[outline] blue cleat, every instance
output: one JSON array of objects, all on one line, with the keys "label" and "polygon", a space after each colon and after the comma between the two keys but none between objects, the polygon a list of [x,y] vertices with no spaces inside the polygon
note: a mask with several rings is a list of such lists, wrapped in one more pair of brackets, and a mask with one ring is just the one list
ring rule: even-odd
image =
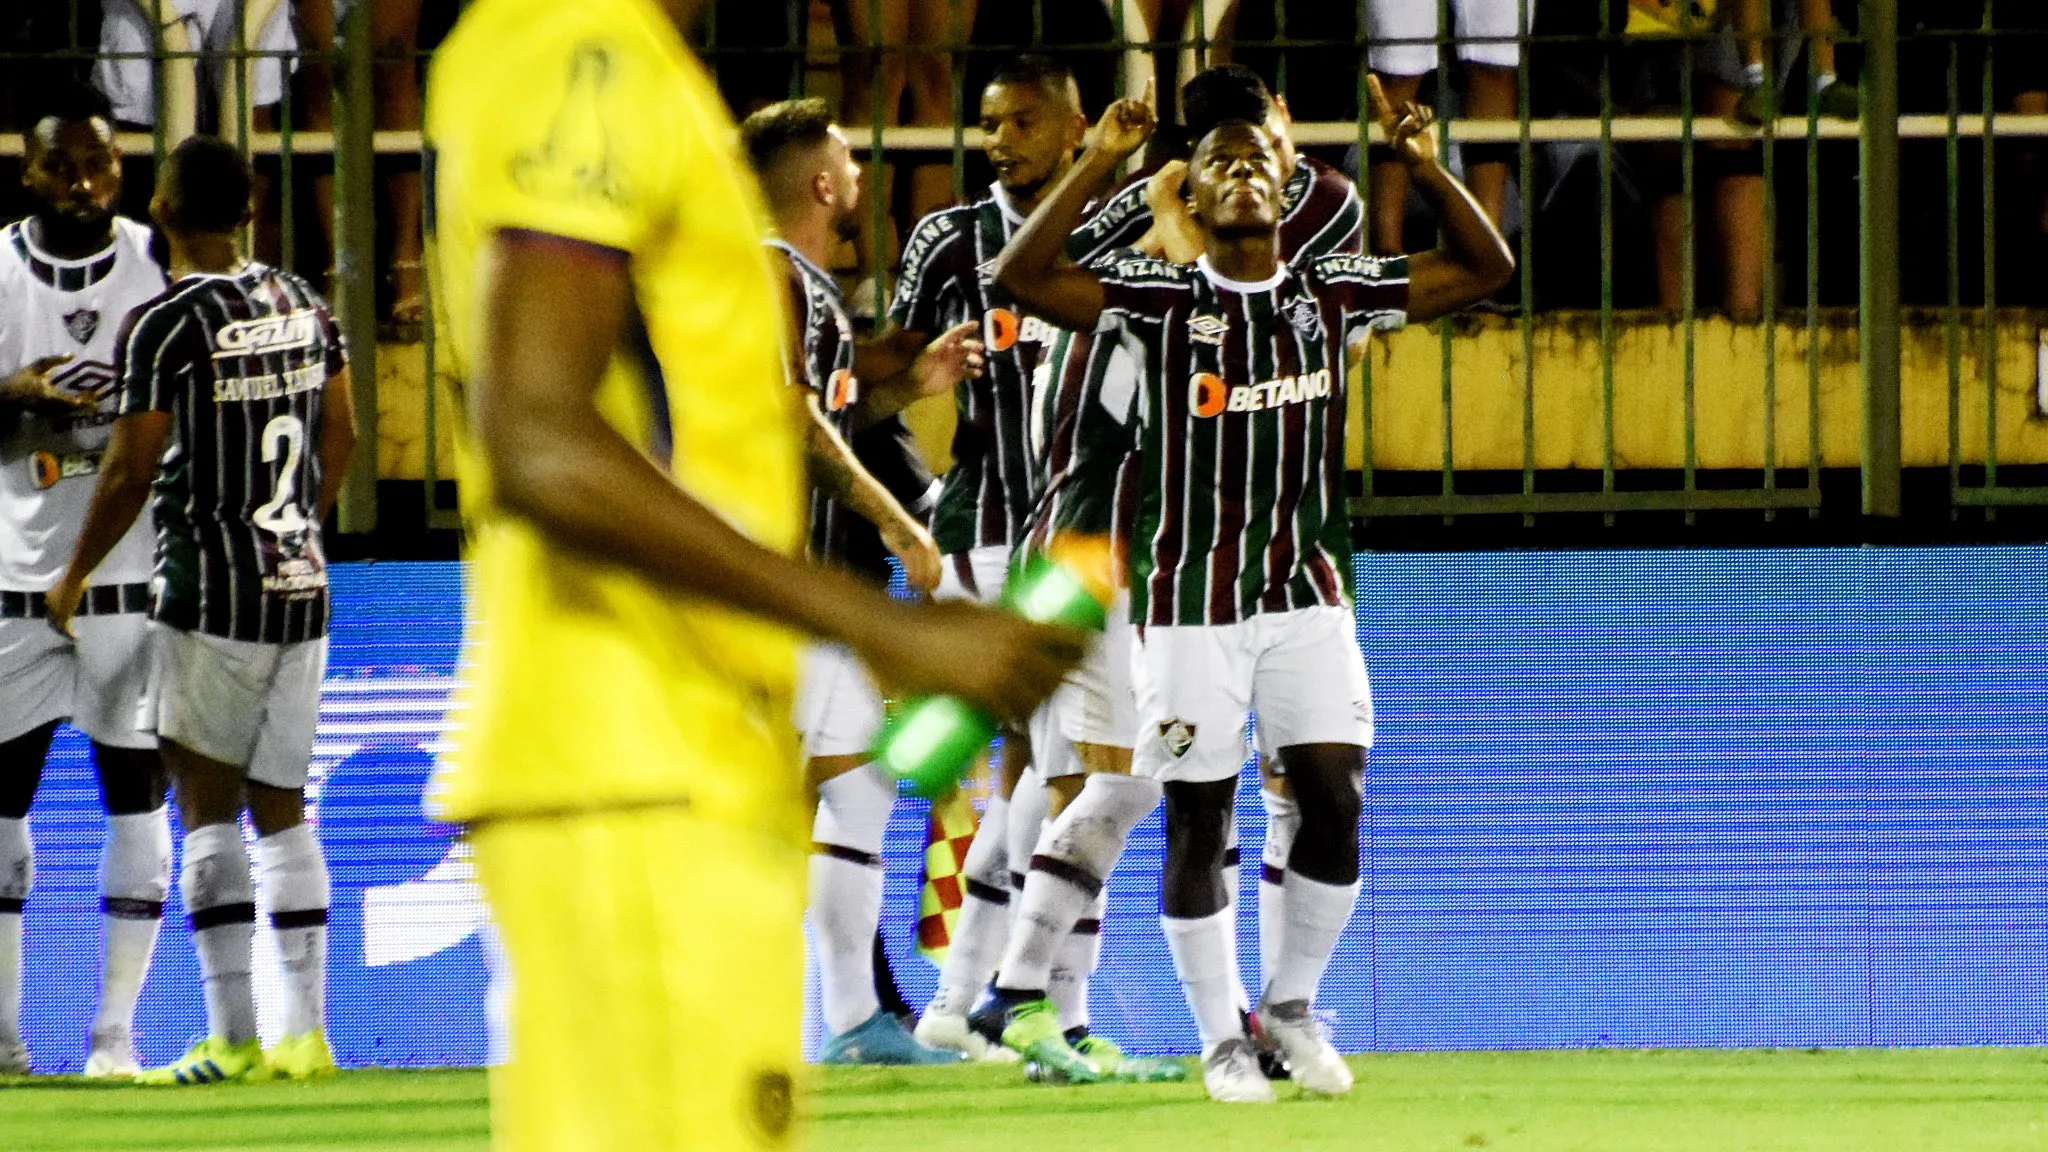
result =
[{"label": "blue cleat", "polygon": [[898,1019],[884,1011],[879,1011],[855,1028],[832,1037],[826,1042],[820,1055],[820,1063],[838,1065],[885,1065],[898,1066],[959,1064],[966,1059],[965,1053],[926,1047],[913,1038]]}]

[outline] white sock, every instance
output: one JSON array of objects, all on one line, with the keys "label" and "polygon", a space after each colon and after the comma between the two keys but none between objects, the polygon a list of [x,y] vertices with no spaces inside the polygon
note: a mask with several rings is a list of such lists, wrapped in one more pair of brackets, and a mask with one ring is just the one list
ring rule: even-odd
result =
[{"label": "white sock", "polygon": [[166,807],[149,812],[110,816],[108,836],[101,860],[101,884],[105,944],[102,993],[92,1031],[130,1028],[138,995],[150,966],[169,883],[171,849]]},{"label": "white sock", "polygon": [[258,877],[279,952],[284,979],[283,1035],[294,1036],[324,1027],[324,987],[330,881],[321,848],[311,826],[303,823],[254,843]]},{"label": "white sock", "polygon": [[1262,869],[1257,908],[1259,930],[1260,986],[1270,981],[1278,963],[1279,949],[1284,938],[1283,888],[1287,862],[1299,824],[1299,810],[1292,798],[1262,788],[1261,797],[1266,815],[1266,832],[1262,855]]},{"label": "white sock", "polygon": [[1088,998],[1089,980],[1102,952],[1101,932],[1107,889],[1098,892],[1088,911],[1066,936],[1052,969],[1048,993],[1057,1008],[1062,1031],[1088,1026],[1091,1021]]},{"label": "white sock", "polygon": [[1025,873],[1044,826],[1048,805],[1045,786],[1036,768],[1026,768],[1012,793],[1007,809],[1005,850],[1009,871],[1009,886],[1013,896],[1011,910],[1013,931],[1018,907],[1014,897],[1022,891]]},{"label": "white sock", "polygon": [[19,1008],[22,991],[22,926],[24,905],[33,885],[34,872],[33,853],[26,819],[0,818],[0,1042],[12,1043],[19,1040]]},{"label": "white sock", "polygon": [[1233,992],[1227,920],[1233,913],[1229,908],[1200,919],[1162,918],[1162,927],[1206,1054],[1222,1041],[1244,1035],[1236,1000],[1241,991]]},{"label": "white sock", "polygon": [[863,1024],[880,1010],[874,977],[873,940],[879,922],[884,876],[880,852],[896,793],[895,786],[870,764],[820,783],[818,790],[820,801],[813,834],[816,846],[809,863],[809,919],[819,967],[822,1015],[829,1034],[839,1035]]},{"label": "white sock", "polygon": [[1018,911],[999,971],[999,986],[1020,990],[1050,990],[1049,981],[1077,921],[1087,915],[1091,905],[1099,909],[1102,887],[1122,852],[1129,833],[1159,802],[1162,786],[1154,781],[1113,774],[1091,775],[1073,802],[1045,827],[1032,854],[1025,883],[1015,898]]},{"label": "white sock", "polygon": [[185,837],[181,883],[203,979],[210,1034],[237,1043],[256,1037],[258,1032],[251,977],[255,890],[238,823],[209,824],[189,831]]},{"label": "white sock", "polygon": [[1229,942],[1230,977],[1238,1009],[1248,1012],[1252,1003],[1245,990],[1238,947],[1238,926],[1240,910],[1241,866],[1238,825],[1233,811],[1227,826],[1227,838],[1222,879],[1227,902]]},{"label": "white sock", "polygon": [[962,908],[941,970],[938,990],[926,1011],[960,1016],[968,1013],[999,962],[1007,940],[1010,897],[1006,841],[1008,802],[999,796],[990,798],[962,868],[964,894]]},{"label": "white sock", "polygon": [[1764,64],[1760,63],[1746,64],[1743,68],[1743,87],[1747,89],[1760,88],[1763,84],[1765,75]]},{"label": "white sock", "polygon": [[1823,93],[1838,82],[1837,74],[1830,72],[1816,74],[1813,81],[1813,90],[1816,94]]},{"label": "white sock", "polygon": [[1296,870],[1287,875],[1283,889],[1285,933],[1274,973],[1268,982],[1265,998],[1268,1002],[1313,1001],[1325,970],[1342,931],[1351,916],[1361,885],[1356,881],[1348,885],[1332,885],[1308,879]]}]

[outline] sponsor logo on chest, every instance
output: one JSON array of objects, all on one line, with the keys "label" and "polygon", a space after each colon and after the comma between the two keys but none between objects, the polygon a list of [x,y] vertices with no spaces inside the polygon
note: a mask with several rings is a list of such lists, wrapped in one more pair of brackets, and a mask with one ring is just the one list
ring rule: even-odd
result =
[{"label": "sponsor logo on chest", "polygon": [[1251,385],[1230,386],[1220,377],[1211,373],[1196,373],[1189,381],[1189,406],[1197,417],[1215,417],[1225,412],[1252,413],[1326,399],[1333,393],[1333,376],[1329,368],[1313,372],[1287,376]]},{"label": "sponsor logo on chest", "polygon": [[311,310],[301,310],[282,315],[229,323],[214,333],[215,358],[259,355],[311,347],[320,336],[320,328],[316,313]]},{"label": "sponsor logo on chest", "polygon": [[984,315],[985,342],[992,352],[1005,352],[1020,343],[1045,345],[1054,341],[1059,331],[1057,327],[1032,316],[1021,316],[1007,309],[992,308]]}]

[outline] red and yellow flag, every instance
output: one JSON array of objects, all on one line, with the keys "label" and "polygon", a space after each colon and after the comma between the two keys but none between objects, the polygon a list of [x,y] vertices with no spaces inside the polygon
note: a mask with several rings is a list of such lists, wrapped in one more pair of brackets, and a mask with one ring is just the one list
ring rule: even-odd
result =
[{"label": "red and yellow flag", "polygon": [[921,889],[916,951],[934,964],[943,964],[965,898],[961,872],[978,827],[979,816],[967,788],[955,788],[932,804],[928,822],[923,885]]}]

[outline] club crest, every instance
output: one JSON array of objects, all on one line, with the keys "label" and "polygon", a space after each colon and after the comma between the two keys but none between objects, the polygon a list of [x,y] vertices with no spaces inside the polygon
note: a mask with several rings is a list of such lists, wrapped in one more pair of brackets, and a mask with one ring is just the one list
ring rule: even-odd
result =
[{"label": "club crest", "polygon": [[88,345],[99,328],[100,314],[96,309],[82,309],[64,315],[62,319],[67,333],[80,345]]},{"label": "club crest", "polygon": [[1171,756],[1177,759],[1185,755],[1192,747],[1195,741],[1197,728],[1195,724],[1175,719],[1159,723],[1157,727],[1162,744]]},{"label": "club crest", "polygon": [[1316,306],[1310,299],[1296,299],[1284,307],[1284,313],[1290,324],[1302,335],[1312,337],[1321,331],[1321,323]]},{"label": "club crest", "polygon": [[1188,324],[1190,340],[1215,345],[1222,344],[1228,331],[1229,325],[1226,319],[1219,315],[1201,314],[1190,317]]}]

